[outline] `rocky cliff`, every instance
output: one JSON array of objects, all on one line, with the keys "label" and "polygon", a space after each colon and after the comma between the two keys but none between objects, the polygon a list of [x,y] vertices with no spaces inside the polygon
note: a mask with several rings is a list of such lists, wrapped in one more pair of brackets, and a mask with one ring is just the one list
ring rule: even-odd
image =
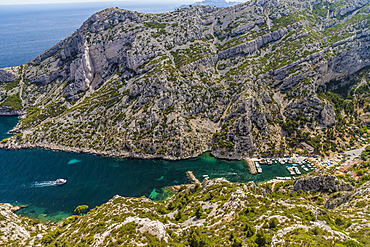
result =
[{"label": "rocky cliff", "polygon": [[351,184],[347,183],[333,175],[323,175],[321,176],[309,176],[300,178],[294,182],[294,190],[296,191],[301,190],[305,192],[310,191],[329,191],[329,190],[333,192],[346,191],[352,191],[355,189],[354,188]]},{"label": "rocky cliff", "polygon": [[[253,0],[246,3],[224,8],[197,6],[157,15],[145,14],[118,9],[107,9],[93,15],[73,34],[23,66],[0,69],[0,114],[25,113],[16,128],[19,134],[2,142],[1,147],[9,148],[44,147],[65,150],[98,153],[113,156],[178,159],[193,157],[210,150],[217,157],[233,159],[239,159],[253,155],[281,153],[288,145],[294,146],[299,133],[290,133],[291,129],[306,133],[311,138],[321,139],[342,115],[329,100],[320,94],[328,89],[357,85],[360,71],[368,73],[370,32],[369,28],[370,6],[368,0],[338,1]],[[317,148],[328,147],[321,143]]]}]

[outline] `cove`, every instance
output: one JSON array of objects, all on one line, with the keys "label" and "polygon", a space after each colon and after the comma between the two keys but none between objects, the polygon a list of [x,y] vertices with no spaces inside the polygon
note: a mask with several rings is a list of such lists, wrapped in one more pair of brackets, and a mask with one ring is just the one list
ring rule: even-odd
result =
[{"label": "cove", "polygon": [[[159,159],[132,159],[128,158],[122,159],[105,157],[87,154],[80,154],[39,149],[11,150],[0,149],[0,202],[6,202],[15,205],[28,205],[28,207],[19,211],[18,214],[33,218],[37,218],[44,222],[48,221],[59,222],[73,214],[74,208],[81,204],[85,204],[92,208],[106,202],[116,194],[127,197],[136,197],[145,196],[155,200],[162,200],[171,195],[165,187],[174,185],[190,183],[186,175],[186,171],[193,171],[195,176],[202,180],[203,175],[207,174],[210,178],[223,177],[232,182],[246,182],[251,181],[260,182],[269,180],[279,176],[290,176],[284,166],[278,165],[262,166],[263,174],[250,175],[244,161],[230,161],[217,159],[206,153],[199,157],[180,161],[170,161]],[[8,138],[7,131],[16,125],[18,117],[0,116],[0,139]],[[58,178],[68,179],[64,186],[55,186],[53,182]]]}]

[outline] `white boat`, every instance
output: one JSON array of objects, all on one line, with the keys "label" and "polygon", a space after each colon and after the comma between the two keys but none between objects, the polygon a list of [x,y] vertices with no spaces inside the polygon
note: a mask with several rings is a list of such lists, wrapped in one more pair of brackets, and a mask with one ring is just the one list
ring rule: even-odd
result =
[{"label": "white boat", "polygon": [[292,167],[288,166],[286,167],[288,171],[289,171],[291,175],[295,175],[295,173]]},{"label": "white boat", "polygon": [[257,167],[257,171],[258,173],[262,173],[262,168],[261,167]]},{"label": "white boat", "polygon": [[292,167],[295,169],[295,173],[299,175],[301,175],[301,173],[298,168],[299,167],[294,166],[296,167]]},{"label": "white boat", "polygon": [[58,178],[55,182],[56,185],[64,185],[67,181],[67,180],[59,178],[59,180]]},{"label": "white boat", "polygon": [[301,167],[304,171],[308,172],[310,170],[308,168],[303,165],[301,165]]}]

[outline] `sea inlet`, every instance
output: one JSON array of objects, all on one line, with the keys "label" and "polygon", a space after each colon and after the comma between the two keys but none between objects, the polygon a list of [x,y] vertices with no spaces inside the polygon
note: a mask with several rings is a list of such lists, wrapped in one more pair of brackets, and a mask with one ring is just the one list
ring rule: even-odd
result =
[{"label": "sea inlet", "polygon": [[[166,187],[170,186],[190,183],[186,175],[186,171],[193,171],[195,176],[202,180],[203,175],[209,175],[209,178],[223,177],[232,182],[246,182],[251,181],[260,182],[269,180],[279,176],[290,176],[285,167],[277,164],[268,166],[262,165],[263,174],[250,175],[246,164],[242,161],[229,161],[217,159],[206,153],[199,157],[180,161],[168,161],[160,159],[133,159],[127,158],[123,159],[84,154],[80,154],[39,149],[11,150],[0,149],[0,202],[16,205],[28,205],[16,213],[21,215],[39,219],[43,222],[51,221],[58,222],[73,214],[74,208],[83,204],[93,208],[106,202],[115,195],[130,197],[146,196],[153,200],[164,200],[172,194]],[[6,133],[15,126],[18,121],[17,117],[7,116],[0,116],[0,140],[10,136]],[[56,186],[54,181],[59,178],[67,179],[67,183],[62,186]]]}]

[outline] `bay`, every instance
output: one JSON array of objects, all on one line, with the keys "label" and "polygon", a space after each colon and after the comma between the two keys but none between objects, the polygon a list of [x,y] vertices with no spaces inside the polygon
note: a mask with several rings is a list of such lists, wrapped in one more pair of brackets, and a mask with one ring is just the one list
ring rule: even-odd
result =
[{"label": "bay", "polygon": [[[190,183],[186,175],[186,171],[193,171],[196,177],[200,179],[206,174],[211,178],[223,177],[233,182],[244,182],[253,181],[258,182],[270,180],[278,176],[290,176],[284,166],[278,165],[262,165],[263,174],[250,175],[244,161],[230,161],[217,159],[206,153],[197,158],[178,161],[169,161],[161,159],[119,159],[86,154],[80,154],[39,149],[13,150],[0,149],[0,202],[5,202],[17,205],[28,205],[28,207],[19,211],[18,214],[39,219],[44,222],[49,221],[58,222],[73,214],[73,210],[79,205],[85,204],[92,208],[106,202],[117,194],[121,196],[132,197],[146,196],[154,200],[162,200],[171,195],[165,188],[169,186]],[[8,137],[7,131],[14,127],[18,121],[17,117],[0,116],[0,139]],[[58,178],[68,179],[64,186],[55,186],[54,181]]]}]

